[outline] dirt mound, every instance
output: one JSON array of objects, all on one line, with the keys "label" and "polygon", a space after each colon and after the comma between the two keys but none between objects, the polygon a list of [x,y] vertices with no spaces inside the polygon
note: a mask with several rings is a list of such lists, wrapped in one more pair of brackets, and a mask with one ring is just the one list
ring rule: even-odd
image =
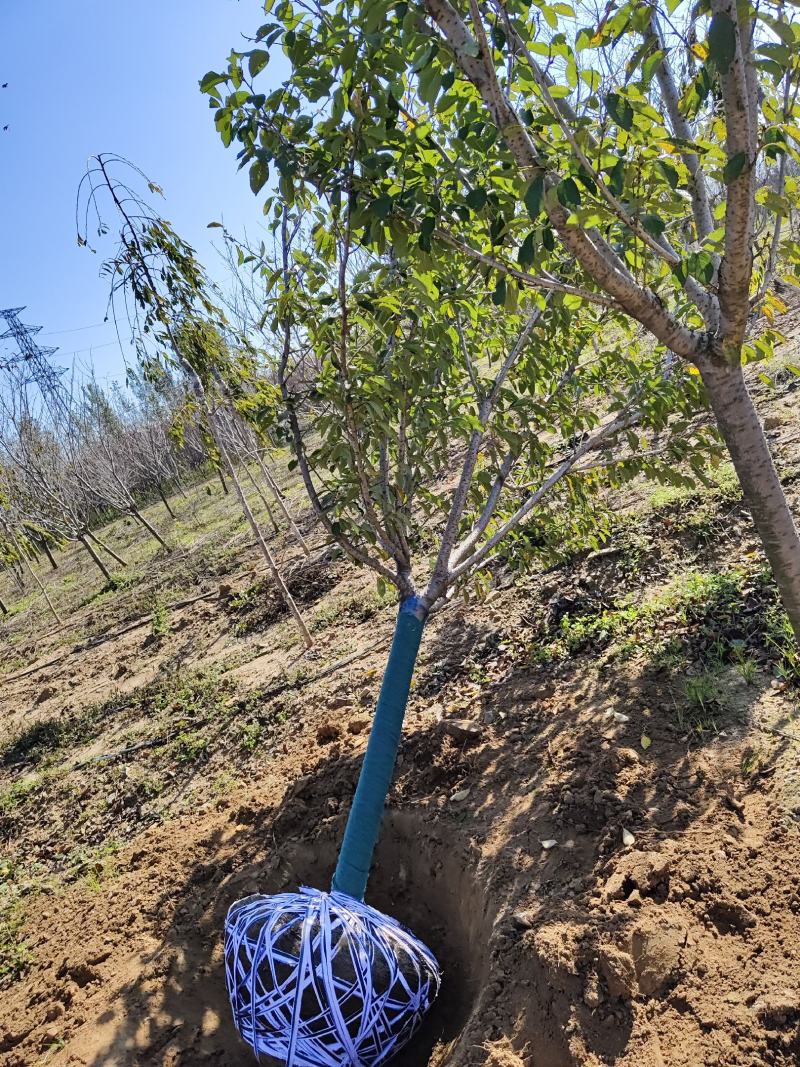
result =
[{"label": "dirt mound", "polygon": [[[779,784],[767,773],[736,790],[729,785],[741,754],[733,743],[695,751],[648,723],[659,760],[630,744],[645,726],[647,694],[566,688],[539,701],[516,680],[515,701],[496,704],[510,720],[459,746],[435,723],[409,735],[367,899],[407,924],[438,954],[444,970],[443,994],[413,1045],[395,1061],[399,1067],[630,1065],[787,1065],[797,1063],[799,978],[795,949],[800,933],[800,895],[796,882],[800,843],[782,807]],[[26,982],[13,984],[3,1001],[0,1064],[21,1067],[50,1052],[50,1062],[78,1067],[251,1063],[229,1021],[219,932],[229,903],[252,892],[328,885],[364,738],[353,738],[349,752],[319,747],[319,763],[282,793],[276,785],[218,801],[186,820],[149,829],[118,862],[119,873],[98,892],[84,889],[38,902],[30,940],[37,959]],[[624,724],[603,718],[609,700],[626,711]],[[553,747],[569,720],[572,740]],[[623,844],[623,828],[635,837],[633,846]]]}]

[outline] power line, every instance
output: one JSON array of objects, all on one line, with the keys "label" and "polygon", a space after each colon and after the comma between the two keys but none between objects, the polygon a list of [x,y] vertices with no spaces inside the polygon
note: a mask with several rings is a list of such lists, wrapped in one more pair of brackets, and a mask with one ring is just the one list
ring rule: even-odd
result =
[{"label": "power line", "polygon": [[80,327],[67,329],[59,331],[52,331],[42,334],[42,336],[59,336],[76,332],[80,332],[105,326],[110,326],[113,324],[106,320],[103,322]]}]

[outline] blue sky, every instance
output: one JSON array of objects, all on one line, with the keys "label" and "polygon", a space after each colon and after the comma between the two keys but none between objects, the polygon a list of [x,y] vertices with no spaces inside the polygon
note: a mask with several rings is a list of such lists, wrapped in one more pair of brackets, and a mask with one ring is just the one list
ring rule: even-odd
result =
[{"label": "blue sky", "polygon": [[90,154],[112,151],[135,161],[166,193],[160,210],[190,242],[216,278],[223,276],[206,223],[223,218],[231,230],[254,229],[261,219],[260,204],[249,190],[247,173],[236,171],[235,149],[223,148],[197,82],[208,69],[220,69],[231,47],[246,49],[241,34],[252,34],[264,19],[259,0],[0,0],[0,82],[10,83],[0,94],[0,307],[28,305],[23,321],[43,326],[40,343],[60,346],[54,361],[69,366],[77,349],[80,362],[92,359],[99,378],[124,378],[124,365],[111,322],[104,325],[108,283],[99,278],[99,259],[77,245],[74,220],[76,190]]}]

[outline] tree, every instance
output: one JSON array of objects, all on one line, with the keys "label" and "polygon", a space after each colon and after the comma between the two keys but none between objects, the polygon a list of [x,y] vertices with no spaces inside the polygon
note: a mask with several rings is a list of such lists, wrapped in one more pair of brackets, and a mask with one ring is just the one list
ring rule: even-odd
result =
[{"label": "tree", "polygon": [[92,541],[124,567],[125,561],[99,538],[90,528],[98,513],[98,501],[91,483],[82,478],[79,466],[71,461],[75,456],[75,430],[71,418],[72,407],[65,397],[49,414],[37,410],[25,379],[10,376],[0,394],[0,454],[7,478],[12,479],[15,508],[26,521],[47,532],[55,541],[74,540],[81,543],[108,582],[112,576],[93,546]]},{"label": "tree", "polygon": [[115,298],[121,293],[141,361],[146,365],[154,358],[146,343],[151,339],[161,360],[180,368],[223,465],[230,478],[243,513],[277,587],[295,621],[308,648],[314,641],[286,584],[247,499],[220,428],[213,388],[216,380],[213,370],[224,366],[227,355],[221,330],[215,323],[224,324],[224,319],[212,301],[209,285],[191,247],[181,240],[166,220],[156,215],[128,185],[114,177],[113,169],[120,167],[144,182],[153,195],[161,191],[136,168],[118,156],[96,156],[79,189],[77,214],[79,242],[86,246],[89,214],[94,212],[101,236],[107,232],[99,214],[98,198],[104,193],[120,220],[119,242],[116,252],[103,266],[111,282],[110,302],[116,315]]},{"label": "tree", "polygon": [[131,515],[168,553],[170,548],[163,536],[141,511],[136,498],[137,456],[134,443],[125,424],[97,383],[90,379],[83,387],[76,412],[70,424],[71,463],[76,477],[80,480],[87,493],[92,493],[102,504],[122,513]]},{"label": "tree", "polygon": [[[610,3],[598,18],[563,3],[429,0],[376,0],[312,7],[281,0],[248,53],[231,53],[227,71],[208,73],[200,84],[216,107],[216,125],[225,144],[237,142],[254,191],[262,190],[275,167],[278,191],[285,204],[310,204],[321,194],[346,200],[359,240],[372,250],[411,256],[424,285],[454,248],[484,268],[499,304],[513,304],[522,290],[549,291],[575,308],[606,307],[621,350],[643,329],[656,349],[700,376],[795,631],[800,637],[800,539],[744,379],[743,364],[770,354],[777,336],[773,330],[753,334],[753,317],[760,308],[771,320],[782,305],[774,290],[777,273],[793,283],[800,247],[784,226],[799,193],[796,181],[787,179],[787,160],[798,160],[799,23],[783,4],[755,6],[712,0],[684,10],[676,4]],[[293,67],[285,84],[266,95],[255,82],[279,42]],[[768,223],[755,240],[757,215]]]},{"label": "tree", "polygon": [[[706,440],[694,437],[686,418],[696,401],[697,383],[682,371],[664,376],[659,354],[643,348],[624,361],[598,341],[604,311],[576,320],[570,310],[538,297],[501,312],[466,256],[452,255],[431,292],[408,265],[393,256],[373,257],[354,247],[353,213],[335,208],[328,218],[317,214],[319,240],[302,248],[303,218],[282,207],[279,223],[281,259],[262,268],[274,280],[269,311],[281,345],[278,375],[280,398],[270,398],[273,418],[287,421],[298,469],[315,512],[330,536],[354,559],[397,588],[400,609],[375,719],[333,886],[360,900],[363,896],[425,621],[453,590],[492,564],[523,525],[533,523],[565,540],[574,532],[591,539],[595,516],[589,503],[602,487],[631,477],[643,469],[667,471]],[[661,439],[661,449],[641,449],[640,432]],[[451,472],[454,458],[459,471],[453,487]]]}]

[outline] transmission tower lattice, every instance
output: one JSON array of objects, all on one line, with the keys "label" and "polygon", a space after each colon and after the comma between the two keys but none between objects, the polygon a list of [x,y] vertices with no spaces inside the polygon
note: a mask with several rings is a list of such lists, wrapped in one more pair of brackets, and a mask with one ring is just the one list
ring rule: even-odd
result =
[{"label": "transmission tower lattice", "polygon": [[18,353],[0,362],[0,370],[10,371],[21,368],[23,372],[23,383],[36,385],[48,406],[57,410],[64,405],[63,388],[61,377],[66,372],[66,368],[55,367],[48,359],[58,349],[53,347],[40,347],[33,338],[43,328],[24,325],[19,319],[19,313],[23,311],[24,307],[0,310],[0,318],[4,318],[8,326],[7,332],[0,334],[0,340],[11,338],[17,343]]}]

